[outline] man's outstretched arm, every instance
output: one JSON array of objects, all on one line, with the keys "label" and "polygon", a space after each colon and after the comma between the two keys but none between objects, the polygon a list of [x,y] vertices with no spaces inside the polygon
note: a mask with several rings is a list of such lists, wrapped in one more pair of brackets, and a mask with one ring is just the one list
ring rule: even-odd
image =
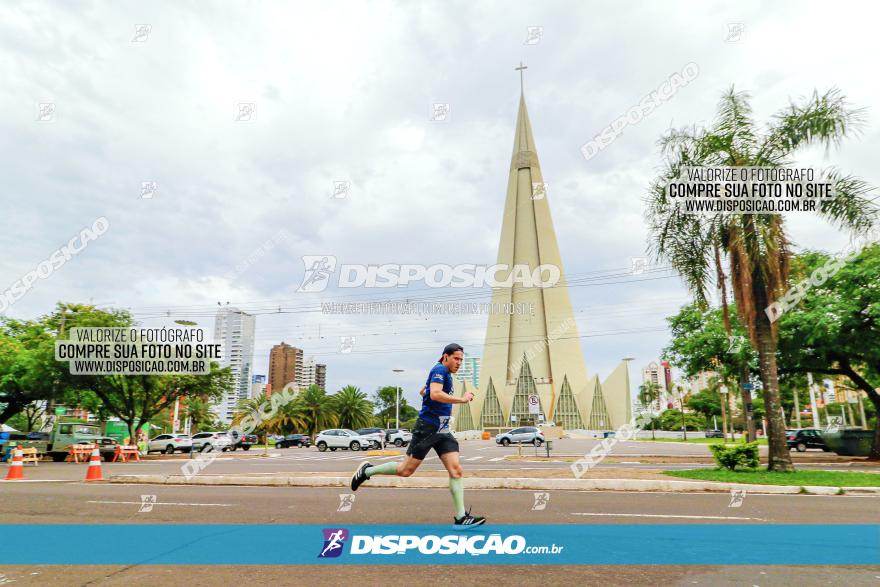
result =
[{"label": "man's outstretched arm", "polygon": [[441,383],[435,382],[431,382],[430,387],[430,399],[442,403],[456,404],[457,403],[468,403],[474,398],[473,393],[469,392],[466,392],[463,397],[456,397],[445,392]]}]

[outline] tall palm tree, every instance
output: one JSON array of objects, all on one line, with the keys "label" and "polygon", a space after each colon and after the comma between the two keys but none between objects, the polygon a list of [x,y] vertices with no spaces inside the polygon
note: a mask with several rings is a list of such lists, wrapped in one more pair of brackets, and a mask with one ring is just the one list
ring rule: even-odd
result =
[{"label": "tall palm tree", "polygon": [[310,432],[313,439],[321,429],[334,427],[338,425],[338,418],[333,408],[332,398],[320,387],[313,384],[299,394],[296,399],[297,409],[301,410],[303,419]]},{"label": "tall palm tree", "polygon": [[[652,405],[659,399],[661,388],[659,384],[652,382],[647,382],[639,386],[639,401],[644,406]],[[652,433],[652,440],[656,440],[655,435],[655,418],[652,417],[651,423]]]},{"label": "tall palm tree", "polygon": [[[817,91],[801,105],[793,103],[776,115],[763,135],[754,123],[748,94],[731,89],[723,95],[714,124],[708,129],[691,128],[671,131],[659,141],[668,161],[663,174],[652,186],[646,212],[653,240],[651,248],[655,256],[667,260],[681,274],[698,303],[704,306],[716,247],[726,254],[737,311],[759,356],[759,370],[768,422],[770,447],[768,469],[782,471],[794,470],[784,435],[776,363],[777,326],[764,311],[785,292],[788,283],[790,246],[780,214],[735,214],[703,216],[685,214],[666,197],[666,182],[678,176],[683,166],[745,166],[782,167],[792,163],[794,154],[799,148],[820,143],[828,147],[857,132],[862,122],[862,111],[850,109],[839,91],[832,90],[820,96]],[[826,179],[834,185],[836,198],[820,202],[818,213],[832,223],[855,234],[868,232],[877,220],[877,206],[866,195],[872,188],[860,179],[831,170]]]},{"label": "tall palm tree", "polygon": [[246,416],[250,416],[252,420],[260,423],[251,431],[245,431],[248,433],[256,433],[264,429],[265,422],[263,422],[261,414],[261,408],[265,405],[269,405],[269,399],[266,393],[264,392],[253,398],[244,399],[239,401],[233,414],[232,424],[238,426]]},{"label": "tall palm tree", "polygon": [[209,403],[205,400],[197,396],[188,396],[185,401],[185,417],[190,419],[191,425],[191,432],[196,433],[214,427],[216,423],[216,416],[210,409]]},{"label": "tall palm tree", "polygon": [[289,402],[279,407],[274,416],[266,421],[266,427],[269,432],[280,434],[285,434],[300,430],[308,430],[309,426],[305,412],[297,397],[294,401]]},{"label": "tall palm tree", "polygon": [[338,426],[345,428],[356,429],[368,426],[372,420],[373,404],[368,400],[366,395],[355,386],[349,385],[339,390],[331,397],[334,410],[338,418]]}]

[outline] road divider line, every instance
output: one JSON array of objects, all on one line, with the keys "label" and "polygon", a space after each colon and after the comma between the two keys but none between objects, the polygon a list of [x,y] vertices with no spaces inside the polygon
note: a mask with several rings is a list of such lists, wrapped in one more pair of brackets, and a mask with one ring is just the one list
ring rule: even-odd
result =
[{"label": "road divider line", "polygon": [[[207,503],[191,503],[169,502],[155,502],[151,505],[157,506],[159,505],[182,506],[192,506],[215,507],[230,507],[238,504]],[[101,500],[91,500],[86,503],[103,504],[115,504],[138,505],[142,505],[143,501],[123,501]]]},{"label": "road divider line", "polygon": [[587,516],[627,517],[650,518],[664,518],[699,519],[728,520],[747,520],[768,521],[763,518],[725,516],[678,515],[666,514],[618,513],[611,513],[607,512],[599,513],[594,513],[574,512],[570,515]]}]

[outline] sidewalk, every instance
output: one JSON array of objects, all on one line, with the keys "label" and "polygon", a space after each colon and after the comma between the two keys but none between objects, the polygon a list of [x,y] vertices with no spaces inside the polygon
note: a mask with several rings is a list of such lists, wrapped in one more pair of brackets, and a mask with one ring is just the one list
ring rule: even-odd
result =
[{"label": "sidewalk", "polygon": [[[754,493],[775,494],[789,494],[836,495],[841,493],[880,496],[880,487],[864,487],[788,486],[689,481],[673,479],[658,474],[653,478],[636,478],[627,471],[627,478],[609,478],[592,475],[588,478],[579,479],[573,478],[570,472],[565,476],[522,476],[523,471],[518,471],[519,477],[499,476],[464,477],[464,487],[470,489],[572,490],[589,491],[684,492],[719,492],[728,493],[733,490],[742,490]],[[283,486],[296,487],[328,487],[349,488],[350,474],[315,473],[309,474],[230,475],[195,475],[188,479],[181,475],[114,475],[109,478],[111,483],[185,485]],[[406,478],[387,476],[375,476],[363,487],[449,488],[445,472],[439,471]]]}]

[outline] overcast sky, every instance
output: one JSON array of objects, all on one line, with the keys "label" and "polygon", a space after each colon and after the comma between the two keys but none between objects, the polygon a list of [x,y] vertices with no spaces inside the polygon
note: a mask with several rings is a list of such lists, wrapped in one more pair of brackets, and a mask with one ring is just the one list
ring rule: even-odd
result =
[{"label": "overcast sky", "polygon": [[[756,119],[764,121],[793,99],[838,86],[855,106],[867,108],[864,133],[828,153],[821,149],[798,154],[798,162],[823,167],[834,164],[877,185],[879,79],[876,73],[876,3],[728,2],[118,2],[0,3],[0,143],[4,157],[0,282],[3,291],[99,216],[108,218],[108,231],[5,311],[23,319],[46,313],[60,300],[131,308],[136,318],[149,327],[188,317],[211,331],[218,301],[261,312],[257,319],[256,373],[266,373],[269,347],[283,339],[328,365],[329,391],[350,383],[370,392],[383,384],[402,383],[412,401],[443,344],[459,340],[471,354],[482,355],[486,316],[370,317],[323,316],[318,303],[425,294],[426,288],[334,290],[316,294],[295,293],[303,278],[303,255],[335,255],[339,263],[495,263],[519,94],[518,62],[524,61],[526,98],[565,269],[571,277],[626,271],[647,246],[642,200],[661,163],[655,142],[666,129],[711,121],[720,94],[732,84],[752,93]],[[624,355],[634,357],[633,384],[640,382],[639,368],[657,357],[668,340],[664,319],[689,299],[676,276],[642,282],[634,276],[617,283],[571,289],[588,372],[604,379]],[[589,161],[579,147],[689,62],[699,65],[698,77]],[[848,239],[819,219],[795,217],[787,225],[797,247],[838,250]],[[246,259],[280,230],[287,238],[253,264]],[[433,103],[449,103],[447,121],[429,120]],[[251,121],[234,120],[238,103],[255,104]],[[347,198],[330,198],[336,181],[351,182]],[[355,336],[353,353],[339,354],[339,336]],[[539,43],[526,44],[528,27],[544,27]],[[153,198],[141,198],[143,182],[157,182]],[[53,104],[48,120],[39,120],[40,104]]]}]

